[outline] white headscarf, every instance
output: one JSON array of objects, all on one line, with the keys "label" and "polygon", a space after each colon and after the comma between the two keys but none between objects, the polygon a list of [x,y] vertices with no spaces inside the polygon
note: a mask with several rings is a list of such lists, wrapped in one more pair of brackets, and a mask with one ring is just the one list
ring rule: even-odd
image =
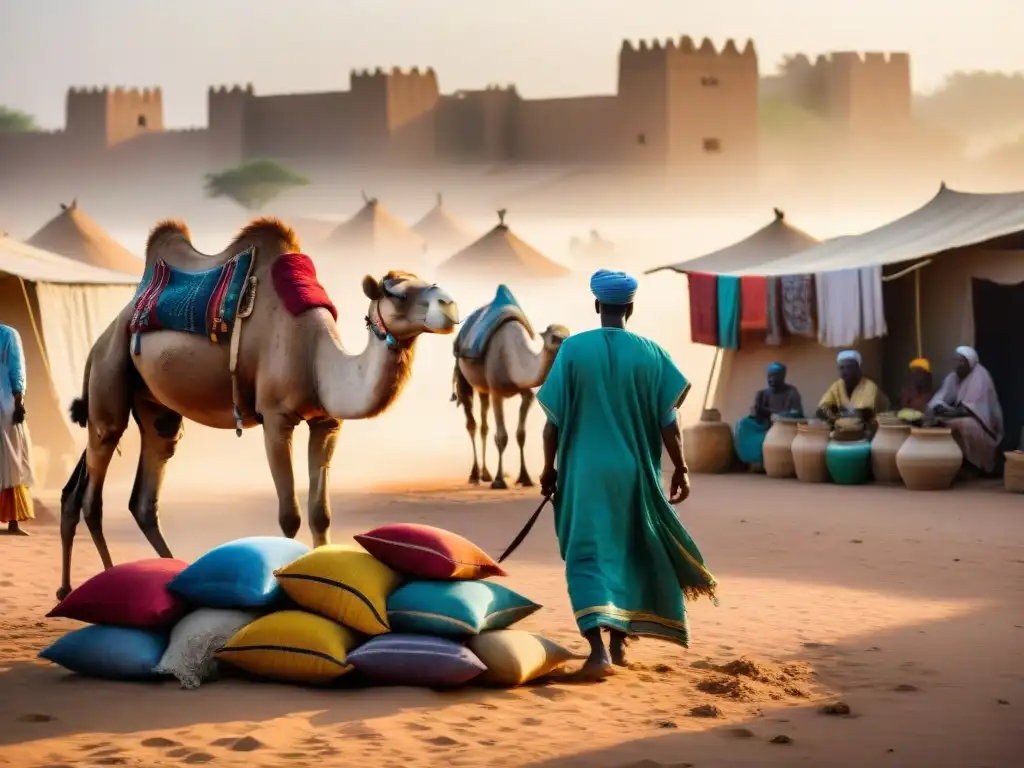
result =
[{"label": "white headscarf", "polygon": [[966,346],[960,346],[956,348],[955,353],[961,356],[967,360],[971,369],[974,369],[979,363],[979,357],[976,351],[972,347]]},{"label": "white headscarf", "polygon": [[852,360],[860,366],[862,363],[862,357],[860,353],[855,350],[842,350],[837,356],[837,364],[839,364],[846,360]]}]

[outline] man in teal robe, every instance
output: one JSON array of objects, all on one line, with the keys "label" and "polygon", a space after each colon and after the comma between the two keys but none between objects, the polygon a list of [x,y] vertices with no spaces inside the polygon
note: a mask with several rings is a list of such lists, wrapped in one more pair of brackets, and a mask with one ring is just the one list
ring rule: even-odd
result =
[{"label": "man in teal robe", "polygon": [[[545,467],[540,479],[543,494],[554,494],[555,523],[576,623],[591,645],[590,656],[578,675],[597,680],[613,672],[613,665],[625,666],[625,638],[647,635],[688,646],[684,597],[714,596],[716,581],[704,566],[702,556],[671,507],[687,499],[690,487],[676,411],[691,385],[663,349],[654,342],[625,330],[632,312],[637,280],[623,273],[600,270],[590,280],[602,328],[568,337],[537,397],[548,419],[544,432]],[[674,465],[669,499],[661,486],[661,457],[663,445]],[[602,628],[610,632],[609,647],[603,645]]]}]

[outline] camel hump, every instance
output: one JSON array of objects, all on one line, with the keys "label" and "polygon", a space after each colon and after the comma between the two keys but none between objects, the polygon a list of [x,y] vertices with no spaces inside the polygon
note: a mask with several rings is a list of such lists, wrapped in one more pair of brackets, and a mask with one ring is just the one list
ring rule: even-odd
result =
[{"label": "camel hump", "polygon": [[204,254],[193,247],[189,229],[183,221],[174,219],[163,220],[154,227],[147,241],[145,259],[148,272],[157,261],[162,261],[175,270],[183,272],[194,272],[205,271],[223,265],[251,248],[255,253],[254,268],[270,264],[281,254],[301,252],[301,245],[297,234],[291,227],[279,219],[271,217],[261,217],[253,220],[243,227],[228,246],[218,254]]},{"label": "camel hump", "polygon": [[536,334],[527,317],[508,287],[502,284],[498,286],[494,300],[470,314],[461,326],[454,345],[455,357],[472,360],[481,360],[485,358],[490,341],[499,328],[510,322],[516,322],[523,326],[530,338],[534,339]]}]

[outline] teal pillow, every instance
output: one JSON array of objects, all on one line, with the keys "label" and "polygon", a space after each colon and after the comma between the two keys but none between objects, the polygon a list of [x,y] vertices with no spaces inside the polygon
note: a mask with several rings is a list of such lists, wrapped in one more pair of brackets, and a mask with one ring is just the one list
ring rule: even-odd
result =
[{"label": "teal pillow", "polygon": [[398,633],[421,634],[460,639],[476,635],[487,630],[504,629],[539,610],[541,606],[502,585],[487,581],[415,581],[402,586],[391,595],[387,602],[388,620],[392,631]]}]

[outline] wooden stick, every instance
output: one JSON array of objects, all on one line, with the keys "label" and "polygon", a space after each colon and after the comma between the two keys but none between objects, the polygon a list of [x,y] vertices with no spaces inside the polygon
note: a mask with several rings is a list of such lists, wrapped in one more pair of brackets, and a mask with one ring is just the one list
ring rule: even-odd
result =
[{"label": "wooden stick", "polygon": [[923,357],[922,328],[921,315],[921,282],[920,277],[921,273],[918,269],[914,274],[915,304],[915,316],[917,355],[918,358]]},{"label": "wooden stick", "polygon": [[711,388],[715,372],[721,353],[721,347],[716,347],[711,368],[709,373],[707,385],[703,402],[701,417],[706,410],[711,392]]}]

